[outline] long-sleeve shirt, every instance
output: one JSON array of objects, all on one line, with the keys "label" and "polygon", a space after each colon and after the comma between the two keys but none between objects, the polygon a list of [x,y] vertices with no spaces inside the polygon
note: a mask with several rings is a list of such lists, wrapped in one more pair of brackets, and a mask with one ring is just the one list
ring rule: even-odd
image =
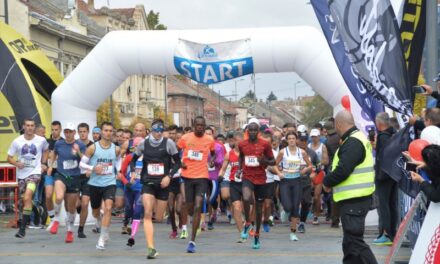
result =
[{"label": "long-sleeve shirt", "polygon": [[425,193],[428,199],[429,200],[433,202],[440,202],[440,182],[438,181],[433,180],[432,183],[430,183],[426,181],[422,182],[420,186],[422,191]]},{"label": "long-sleeve shirt", "polygon": [[332,187],[337,185],[345,180],[349,177],[356,167],[364,161],[365,157],[365,149],[361,141],[353,137],[349,137],[352,133],[358,130],[355,126],[346,132],[341,138],[343,144],[339,148],[338,154],[339,160],[338,164],[332,170],[324,179],[323,184],[328,187]]}]

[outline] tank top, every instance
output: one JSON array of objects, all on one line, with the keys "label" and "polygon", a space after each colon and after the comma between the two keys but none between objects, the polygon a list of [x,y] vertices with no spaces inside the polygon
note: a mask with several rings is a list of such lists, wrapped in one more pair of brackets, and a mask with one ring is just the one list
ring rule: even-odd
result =
[{"label": "tank top", "polygon": [[321,142],[318,148],[316,150],[313,148],[311,143],[309,143],[308,145],[308,149],[309,148],[315,151],[315,153],[316,153],[319,160],[320,163],[322,159],[323,148],[323,144]]},{"label": "tank top", "polygon": [[229,152],[229,166],[231,166],[229,177],[229,180],[232,181],[236,182],[240,182],[242,181],[241,178],[235,178],[237,170],[238,172],[239,166],[239,155],[237,155],[233,149]]},{"label": "tank top", "polygon": [[142,181],[145,182],[151,179],[160,179],[164,176],[169,174],[171,165],[171,156],[167,150],[167,138],[163,138],[163,139],[159,146],[155,147],[151,146],[149,138],[144,141],[143,165],[142,172]]},{"label": "tank top", "polygon": [[292,179],[300,177],[301,166],[304,161],[300,148],[296,147],[296,153],[290,153],[289,149],[290,148],[286,147],[284,152],[282,164],[284,176],[285,179]]},{"label": "tank top", "polygon": [[116,162],[117,158],[116,153],[116,146],[112,142],[109,148],[103,148],[99,141],[94,143],[95,147],[95,151],[93,155],[90,160],[92,166],[100,165],[104,168],[102,174],[98,175],[93,171],[87,184],[94,186],[99,187],[104,187],[112,185],[116,185],[116,176],[115,172],[116,168]]}]

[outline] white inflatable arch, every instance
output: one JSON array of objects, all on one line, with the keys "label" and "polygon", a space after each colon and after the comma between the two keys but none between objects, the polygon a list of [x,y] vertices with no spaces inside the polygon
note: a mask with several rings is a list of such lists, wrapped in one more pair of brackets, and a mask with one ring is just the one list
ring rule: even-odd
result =
[{"label": "white inflatable arch", "polygon": [[342,96],[349,94],[347,87],[339,72],[325,38],[321,32],[312,27],[301,26],[300,27],[260,28],[209,30],[177,30],[155,31],[114,31],[107,34],[55,91],[52,96],[52,106],[53,120],[59,120],[63,123],[70,122],[77,124],[81,122],[86,122],[93,126],[96,122],[96,110],[128,76],[137,74],[170,75],[179,74],[174,65],[174,59],[176,48],[180,40],[185,40],[193,43],[212,44],[246,39],[249,44],[250,52],[253,62],[253,73],[296,72],[304,80],[332,106],[339,108]]}]

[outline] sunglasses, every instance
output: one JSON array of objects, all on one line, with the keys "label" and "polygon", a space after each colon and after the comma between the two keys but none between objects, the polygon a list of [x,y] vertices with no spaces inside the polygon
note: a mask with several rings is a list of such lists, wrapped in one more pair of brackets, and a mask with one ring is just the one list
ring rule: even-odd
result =
[{"label": "sunglasses", "polygon": [[158,127],[156,128],[152,128],[152,131],[158,133],[163,133],[164,132],[164,128],[162,127]]}]

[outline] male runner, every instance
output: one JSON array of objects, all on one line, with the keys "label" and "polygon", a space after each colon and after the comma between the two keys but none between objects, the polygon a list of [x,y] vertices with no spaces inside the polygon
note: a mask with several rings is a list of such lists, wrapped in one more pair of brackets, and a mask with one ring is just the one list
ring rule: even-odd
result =
[{"label": "male runner", "polygon": [[45,138],[35,135],[35,121],[31,119],[24,119],[23,126],[24,134],[14,139],[8,151],[8,155],[7,159],[9,163],[17,167],[16,173],[18,180],[20,196],[20,208],[22,216],[20,221],[19,230],[16,234],[15,237],[24,239],[26,226],[30,220],[30,216],[32,212],[32,198],[41,177],[41,173],[47,170],[47,166],[48,144]]},{"label": "male runner", "polygon": [[[101,125],[101,139],[93,145],[88,148],[82,158],[80,164],[81,168],[85,169],[90,176],[88,183],[90,191],[90,199],[93,215],[96,219],[98,224],[101,223],[100,236],[96,248],[103,251],[109,238],[109,229],[111,217],[111,213],[115,197],[116,187],[116,179],[115,168],[117,165],[117,158],[120,153],[120,148],[111,142],[113,131],[113,125],[109,122],[103,122]],[[101,220],[100,211],[102,200],[104,200],[104,213]]]},{"label": "male runner", "polygon": [[67,123],[64,131],[65,139],[58,140],[55,144],[54,150],[50,155],[50,164],[58,163],[57,170],[53,176],[53,168],[49,167],[47,174],[55,177],[55,192],[56,196],[55,203],[55,215],[54,222],[50,230],[51,234],[56,234],[59,226],[59,215],[61,210],[61,206],[64,199],[66,196],[66,224],[67,230],[65,242],[68,243],[73,243],[73,227],[76,214],[76,206],[80,189],[80,170],[79,165],[82,154],[86,151],[86,146],[80,141],[75,140],[75,127],[73,123]]},{"label": "male runner", "polygon": [[215,141],[211,136],[205,135],[206,122],[204,117],[199,116],[194,119],[194,131],[186,134],[179,140],[177,146],[185,151],[183,152],[181,176],[184,180],[185,194],[185,204],[189,215],[193,216],[191,240],[188,245],[187,250],[188,253],[196,253],[196,243],[195,245],[196,234],[200,224],[203,199],[207,192],[208,186],[208,157],[211,153],[211,160],[209,164],[212,168],[215,157]]}]

